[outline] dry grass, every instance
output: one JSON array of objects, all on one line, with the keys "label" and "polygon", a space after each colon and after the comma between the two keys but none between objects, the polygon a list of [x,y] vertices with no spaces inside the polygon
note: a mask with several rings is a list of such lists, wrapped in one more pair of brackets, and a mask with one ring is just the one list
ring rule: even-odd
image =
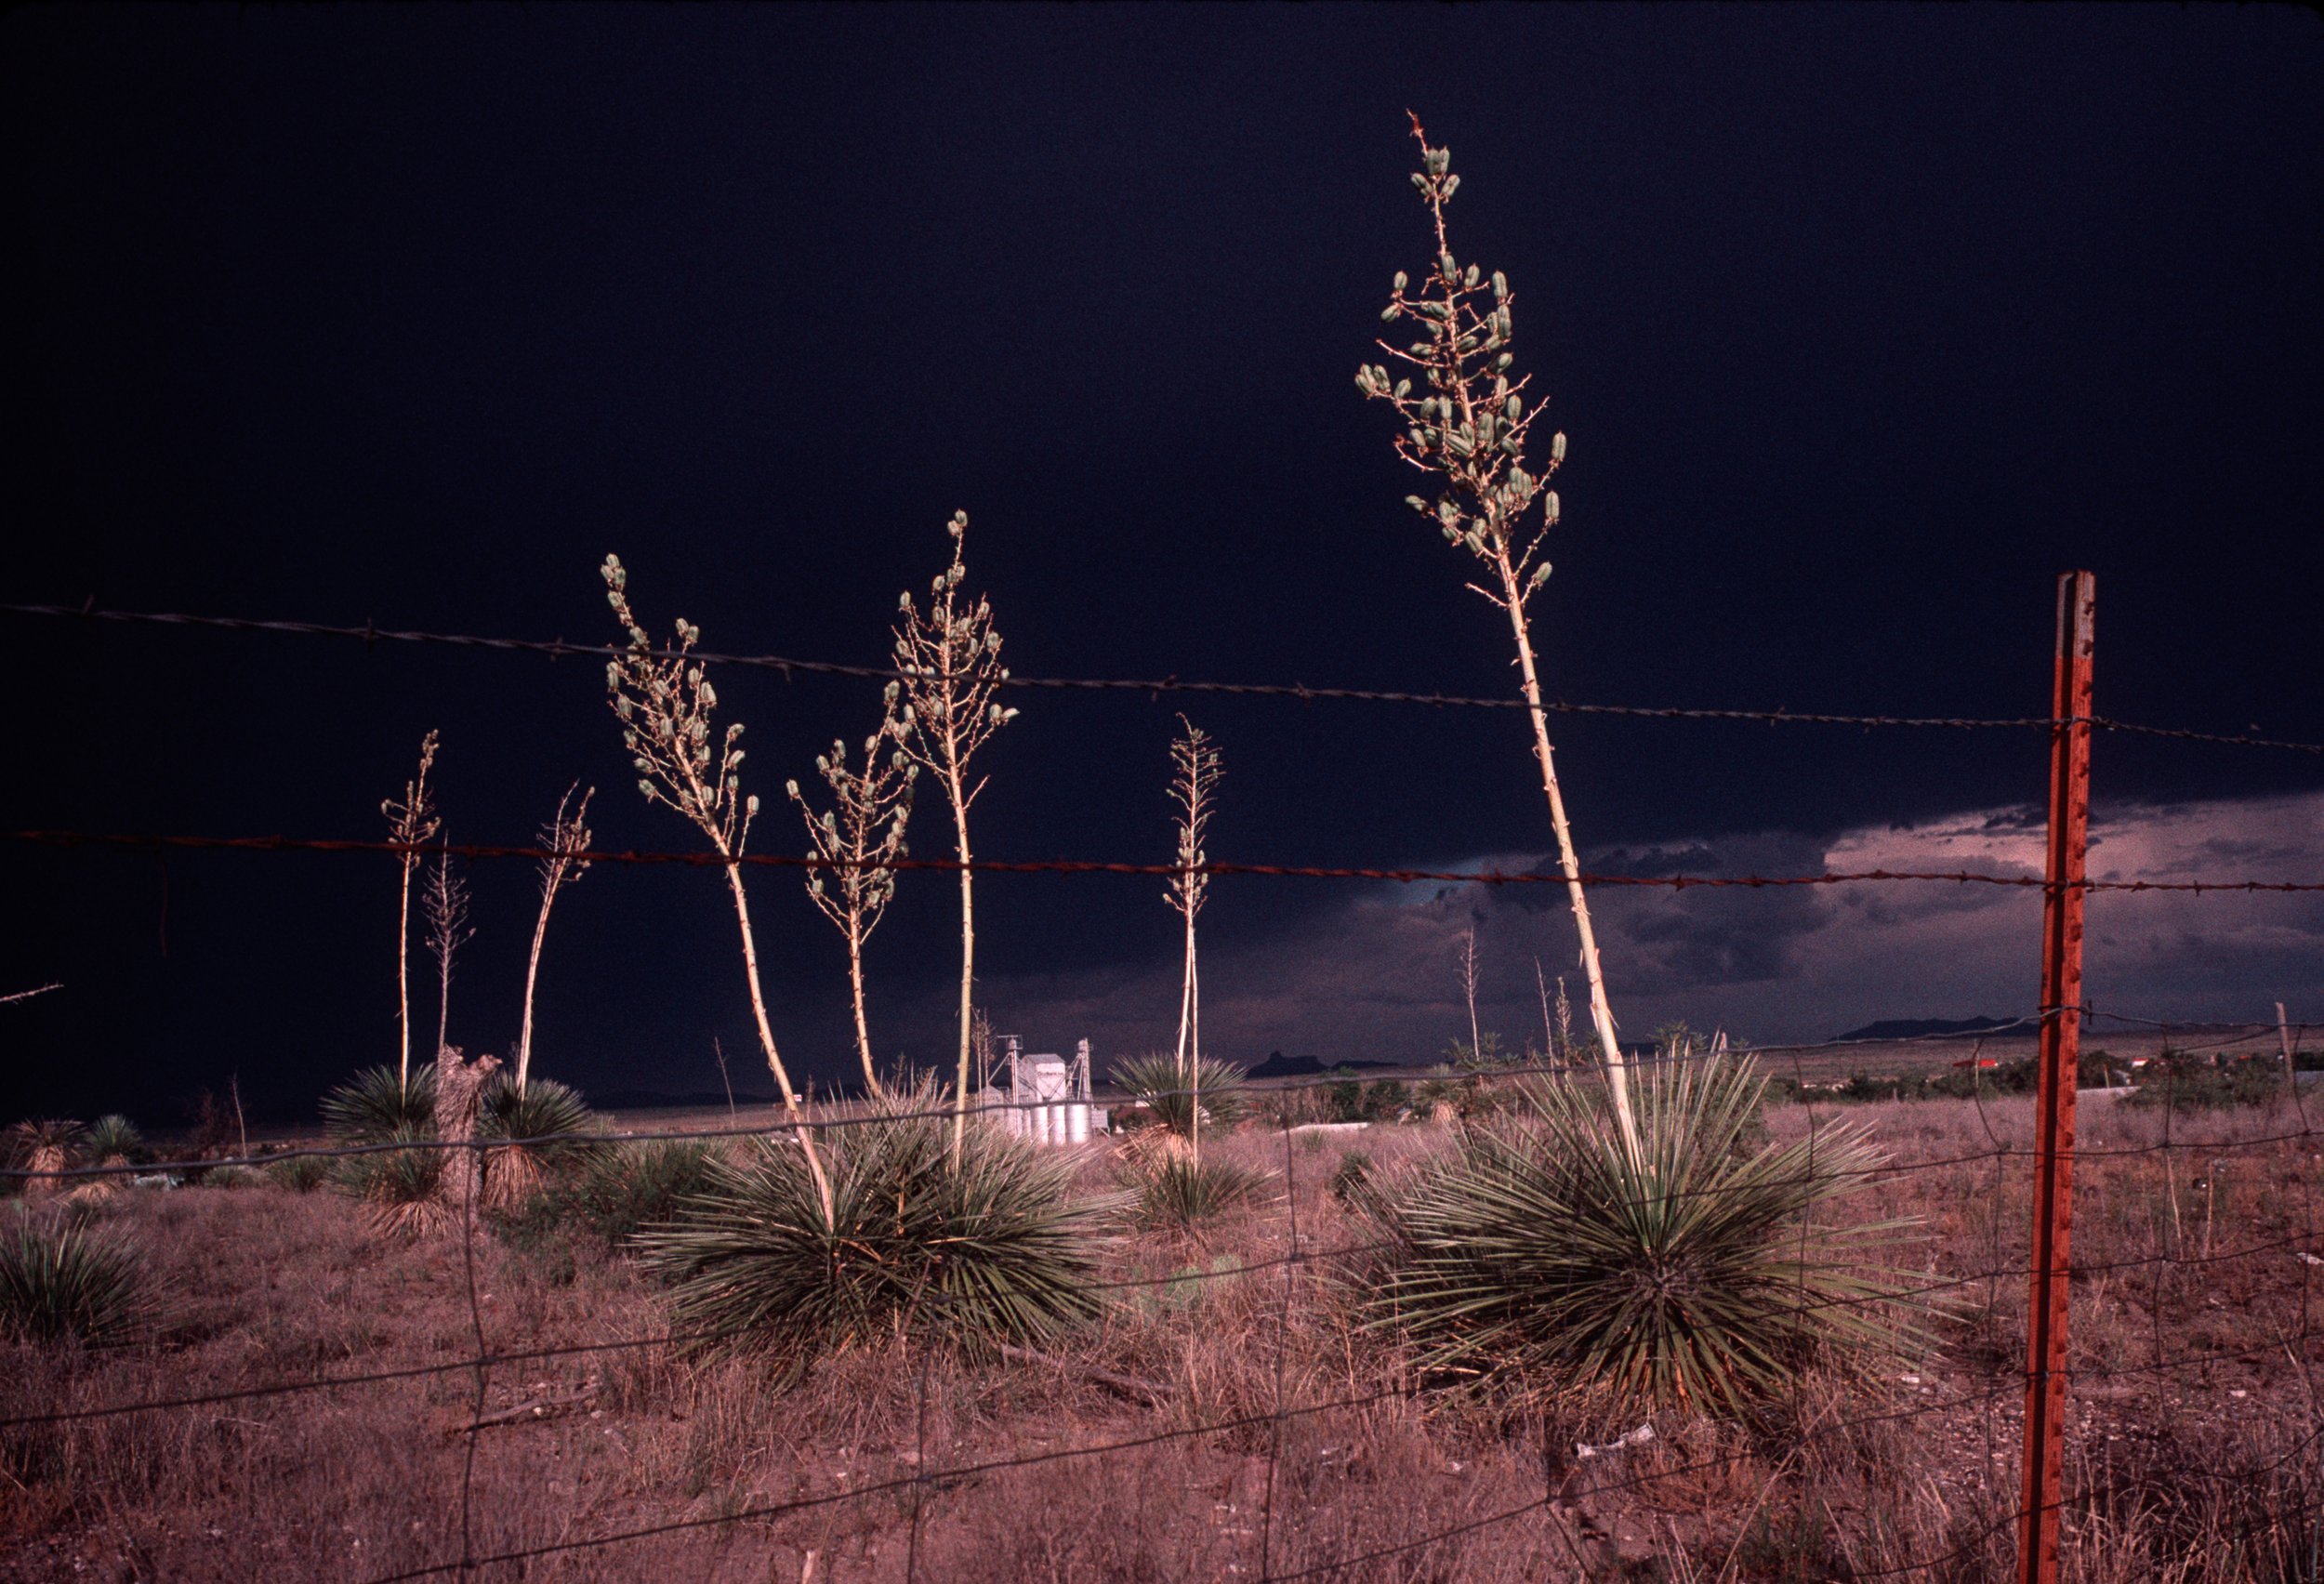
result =
[{"label": "dry grass", "polygon": [[[1652,1443],[1586,1460],[1575,1449],[1632,1429],[1574,1403],[1525,1413],[1489,1395],[1410,1395],[1392,1340],[1358,1330],[1342,1257],[1282,1264],[1295,1207],[1301,1252],[1319,1256],[1371,1234],[1327,1189],[1343,1151],[1362,1147],[1379,1178],[1444,1140],[1433,1126],[1294,1139],[1251,1130],[1217,1140],[1220,1157],[1276,1175],[1283,1195],[1187,1233],[1137,1234],[1108,1256],[1120,1303],[1061,1360],[978,1365],[883,1346],[840,1356],[783,1397],[764,1363],[649,1345],[495,1366],[482,1387],[485,1416],[540,1405],[475,1432],[471,1556],[688,1522],[649,1538],[474,1570],[487,1581],[677,1577],[704,1581],[832,1578],[978,1580],[1283,1578],[1366,1552],[1410,1548],[1311,1576],[1338,1583],[1552,1578],[1840,1579],[1906,1566],[1907,1576],[1965,1581],[2006,1574],[2013,1536],[2028,1213],[2024,1157],[2031,1106],[2020,1101],[1854,1107],[1903,1163],[1947,1162],[1893,1175],[1846,1214],[1924,1216],[1920,1265],[1961,1301],[1929,1357],[1870,1389],[1811,1376],[1779,1410],[1748,1425],[1663,1419]],[[2088,1105],[2080,1128],[2071,1412],[2068,1577],[2083,1583],[2314,1577],[2317,1490],[2315,1323],[2317,1140],[2254,1141],[2301,1129],[2289,1108],[2174,1118]],[[0,1432],[0,1578],[363,1580],[461,1557],[462,1483],[480,1382],[456,1372]],[[0,1417],[463,1360],[476,1346],[459,1241],[379,1242],[346,1198],[262,1187],[126,1193],[91,1212],[146,1247],[169,1306],[155,1338],[105,1353],[16,1348],[0,1360]],[[483,1234],[473,1247],[482,1329],[499,1351],[654,1337],[665,1322],[657,1290],[591,1240],[522,1255]],[[1791,1106],[1771,1114],[1771,1132],[1791,1138],[1831,1111]],[[1163,1388],[1157,1406],[1083,1373],[1086,1366]],[[1115,1184],[1102,1146],[1083,1168],[1092,1193]]]}]

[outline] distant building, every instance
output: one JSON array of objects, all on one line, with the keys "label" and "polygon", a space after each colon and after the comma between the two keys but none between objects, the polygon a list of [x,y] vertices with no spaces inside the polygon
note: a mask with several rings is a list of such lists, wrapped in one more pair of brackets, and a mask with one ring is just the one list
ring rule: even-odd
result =
[{"label": "distant building", "polygon": [[997,1036],[1002,1064],[1006,1067],[1007,1089],[995,1085],[981,1091],[975,1098],[995,1123],[1013,1134],[1043,1143],[1070,1144],[1086,1142],[1094,1131],[1104,1132],[1110,1120],[1107,1109],[1091,1104],[1090,1045],[1087,1037],[1079,1040],[1071,1060],[1053,1053],[1025,1053],[1019,1035]]}]

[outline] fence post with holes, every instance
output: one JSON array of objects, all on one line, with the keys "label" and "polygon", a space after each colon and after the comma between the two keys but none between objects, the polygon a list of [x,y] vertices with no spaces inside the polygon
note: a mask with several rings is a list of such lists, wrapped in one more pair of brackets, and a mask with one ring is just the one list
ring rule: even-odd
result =
[{"label": "fence post with holes", "polygon": [[2089,786],[2094,576],[2085,570],[2060,576],[2053,696],[2035,1153],[2030,1302],[2021,1508],[2020,1584],[2054,1584],[2058,1577],[2063,1426],[2066,1386],[2071,1182],[2079,1053]]}]

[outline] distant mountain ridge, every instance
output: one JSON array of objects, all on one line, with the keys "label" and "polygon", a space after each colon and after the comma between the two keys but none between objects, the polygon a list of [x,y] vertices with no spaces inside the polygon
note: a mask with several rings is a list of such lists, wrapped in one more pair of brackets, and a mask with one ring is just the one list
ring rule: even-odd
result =
[{"label": "distant mountain ridge", "polygon": [[1915,1020],[1899,1019],[1877,1021],[1830,1037],[1836,1041],[1859,1040],[1948,1038],[1968,1037],[2006,1028],[2027,1027],[2018,1020],[2003,1020],[1987,1017],[1974,1017],[1962,1020],[1922,1019]]}]

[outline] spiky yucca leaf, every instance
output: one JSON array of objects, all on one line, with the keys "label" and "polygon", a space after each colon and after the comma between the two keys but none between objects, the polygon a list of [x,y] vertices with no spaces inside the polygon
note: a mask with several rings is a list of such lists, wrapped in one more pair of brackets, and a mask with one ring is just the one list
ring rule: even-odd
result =
[{"label": "spiky yucca leaf", "polygon": [[86,1154],[91,1161],[102,1165],[125,1165],[145,1150],[144,1141],[139,1129],[127,1118],[118,1114],[110,1114],[99,1118],[87,1130],[85,1144]]},{"label": "spiky yucca leaf", "polygon": [[362,1070],[325,1095],[320,1106],[328,1133],[335,1142],[352,1144],[385,1142],[399,1137],[430,1136],[434,1130],[435,1068],[431,1062],[414,1069],[408,1087],[400,1082],[396,1070],[385,1064]]},{"label": "spiky yucca leaf", "polygon": [[[358,1200],[373,1231],[385,1235],[417,1236],[443,1229],[454,1223],[462,1208],[448,1203],[442,1192],[444,1151],[432,1146],[368,1151],[345,1156],[338,1163],[336,1174],[340,1188]],[[433,1134],[404,1128],[388,1139],[369,1141],[376,1143],[432,1144]]]},{"label": "spiky yucca leaf", "polygon": [[1896,1298],[1902,1283],[1868,1261],[1901,1239],[1908,1221],[1816,1225],[1816,1208],[1863,1187],[1883,1160],[1859,1126],[1823,1127],[1799,1142],[1741,1154],[1735,1146],[1756,1117],[1765,1083],[1748,1062],[1721,1058],[1658,1068],[1635,1089],[1641,1159],[1625,1151],[1600,1084],[1585,1080],[1534,1082],[1513,1115],[1463,1133],[1449,1159],[1423,1168],[1380,1205],[1398,1245],[1392,1281],[1371,1300],[1374,1326],[1404,1330],[1427,1369],[1479,1378],[1498,1374],[1595,1388],[1621,1400],[1731,1411],[1781,1387],[1813,1358],[1842,1364],[1899,1348],[1918,1334]]},{"label": "spiky yucca leaf", "polygon": [[1273,1174],[1211,1156],[1199,1162],[1174,1151],[1156,1155],[1136,1171],[1131,1182],[1135,1195],[1135,1219],[1142,1225],[1189,1231],[1227,1212],[1260,1201]]},{"label": "spiky yucca leaf", "polygon": [[596,1137],[600,1120],[576,1090],[554,1079],[532,1078],[522,1089],[505,1074],[495,1074],[484,1090],[478,1128],[481,1139],[522,1141],[488,1149],[485,1155],[484,1197],[488,1205],[497,1208],[514,1206],[539,1191],[551,1172],[580,1168],[605,1149],[605,1142]]},{"label": "spiky yucca leaf", "polygon": [[1205,1129],[1231,1128],[1249,1112],[1243,1068],[1204,1057],[1194,1071],[1182,1070],[1173,1053],[1158,1052],[1123,1060],[1111,1070],[1111,1080],[1142,1103],[1158,1123],[1178,1137],[1190,1137],[1194,1130],[1197,1088]]},{"label": "spiky yucca leaf", "polygon": [[673,1323],[680,1330],[714,1333],[782,1356],[796,1369],[819,1355],[900,1332],[976,1343],[1038,1341],[1098,1316],[1093,1253],[1100,1207],[1067,1202],[1076,1160],[980,1124],[968,1129],[957,1168],[949,1162],[950,1125],[937,1116],[905,1115],[937,1111],[943,1095],[931,1083],[882,1104],[885,1119],[832,1130],[824,1143],[834,1204],[827,1221],[799,1145],[786,1135],[761,1142],[741,1167],[712,1157],[709,1190],[690,1202],[676,1223],[649,1228],[635,1239],[651,1267],[674,1282]]},{"label": "spiky yucca leaf", "polygon": [[140,1255],[134,1247],[111,1234],[68,1220],[46,1220],[20,1212],[0,1238],[0,1331],[14,1339],[50,1343],[72,1339],[93,1346],[125,1340],[153,1315],[155,1303]]}]

